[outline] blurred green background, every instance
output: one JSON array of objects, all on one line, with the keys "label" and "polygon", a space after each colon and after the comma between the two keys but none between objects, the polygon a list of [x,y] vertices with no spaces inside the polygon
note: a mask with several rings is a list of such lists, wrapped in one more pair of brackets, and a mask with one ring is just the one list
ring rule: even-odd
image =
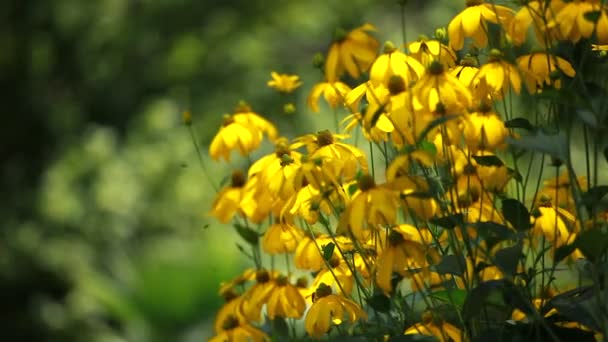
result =
[{"label": "blurred green background", "polygon": [[[333,120],[330,115],[311,115],[304,107],[305,97],[320,75],[309,63],[316,52],[325,51],[336,27],[352,28],[369,21],[379,28],[378,38],[401,42],[399,6],[396,0],[197,1],[193,0],[8,0],[0,3],[0,65],[4,116],[0,137],[2,201],[0,243],[0,341],[203,341],[212,335],[213,315],[222,303],[217,294],[218,284],[240,273],[247,263],[233,244],[238,240],[230,226],[220,225],[207,215],[215,193],[199,167],[191,138],[181,122],[180,111],[191,108],[198,139],[217,185],[232,167],[244,166],[236,159],[231,163],[210,163],[205,148],[219,127],[223,113],[230,113],[237,102],[245,98],[256,110],[277,123],[283,134],[290,137],[311,132]],[[408,1],[408,40],[415,40],[420,32],[431,36],[434,27],[444,25],[462,4],[430,6],[428,1]],[[266,84],[272,70],[301,74],[304,84],[295,97],[299,112],[287,118],[281,113],[282,101]]]}]

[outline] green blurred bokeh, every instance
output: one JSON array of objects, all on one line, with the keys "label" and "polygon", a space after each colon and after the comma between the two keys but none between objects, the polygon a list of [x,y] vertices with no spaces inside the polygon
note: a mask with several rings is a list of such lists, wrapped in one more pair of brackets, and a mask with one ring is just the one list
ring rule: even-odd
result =
[{"label": "green blurred bokeh", "polygon": [[[277,123],[283,135],[292,137],[313,131],[334,120],[329,116],[309,114],[304,105],[307,92],[321,77],[309,62],[316,52],[325,51],[337,26],[351,28],[368,21],[378,26],[380,38],[402,42],[398,0],[295,1],[85,0],[11,0],[0,3],[0,73],[2,77],[4,119],[0,136],[2,202],[0,253],[0,340],[11,341],[201,341],[212,335],[213,314],[222,303],[217,295],[218,284],[240,273],[246,263],[233,244],[238,240],[230,226],[220,225],[207,215],[214,193],[209,181],[217,185],[231,168],[246,165],[236,159],[231,163],[210,163],[205,148],[216,132],[224,113],[229,113],[240,99],[246,99],[256,110]],[[426,1],[410,1],[407,7],[407,31],[411,41],[420,33],[431,35],[435,27],[446,23],[458,4],[430,7]],[[299,112],[286,119],[281,112],[282,100],[265,85],[272,70],[300,74],[305,84],[295,98]],[[192,109],[197,140],[202,146],[204,162],[212,169],[211,181],[201,172],[193,142],[179,115],[183,109]]]}]

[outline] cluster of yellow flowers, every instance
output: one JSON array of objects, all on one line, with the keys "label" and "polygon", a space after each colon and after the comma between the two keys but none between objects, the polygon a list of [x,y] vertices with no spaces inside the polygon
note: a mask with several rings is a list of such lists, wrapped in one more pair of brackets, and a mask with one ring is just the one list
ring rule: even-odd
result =
[{"label": "cluster of yellow flowers", "polygon": [[[553,50],[558,44],[583,42],[598,51],[608,42],[608,8],[603,1],[527,1],[518,10],[481,0],[466,0],[466,8],[432,39],[421,38],[400,48],[387,41],[381,50],[372,25],[366,24],[348,32],[341,32],[332,44],[322,65],[323,81],[313,86],[306,104],[318,113],[321,95],[332,109],[345,111],[342,134],[326,130],[292,139],[281,137],[274,125],[243,103],[227,116],[209,148],[211,158],[229,160],[234,149],[244,156],[259,148],[265,137],[275,145],[274,151],[251,163],[247,171],[234,171],[229,184],[218,193],[210,213],[223,223],[232,222],[251,249],[243,248],[256,266],[221,286],[220,293],[227,301],[216,317],[214,341],[269,341],[269,328],[280,318],[287,327],[286,336],[297,337],[297,321],[303,318],[305,334],[318,339],[333,330],[340,334],[369,333],[372,315],[398,331],[386,329],[382,335],[405,334],[431,335],[442,341],[460,341],[468,337],[462,317],[443,316],[435,307],[455,299],[438,300],[434,293],[451,289],[469,290],[486,281],[505,279],[514,284],[537,288],[535,304],[538,308],[554,283],[541,281],[526,273],[526,262],[573,243],[584,226],[578,216],[573,189],[586,190],[586,180],[567,172],[546,181],[532,199],[524,197],[526,187],[517,168],[509,168],[504,160],[509,139],[518,139],[512,115],[512,95],[532,96],[560,88],[577,75],[573,65]],[[294,92],[301,84],[297,76],[274,73],[267,85],[283,93]],[[417,297],[425,300],[427,311],[416,317],[404,299]],[[367,151],[347,142],[350,132],[362,132],[370,147]],[[500,256],[515,248],[513,267],[506,267]],[[512,319],[525,320],[527,314],[515,309]],[[570,259],[584,258],[579,249],[571,249]],[[277,267],[274,259],[284,254],[285,265]],[[380,153],[383,164],[365,153]],[[455,269],[445,270],[448,261],[455,261]],[[517,190],[517,199],[509,198],[509,190]],[[534,29],[536,40],[527,36]]]}]

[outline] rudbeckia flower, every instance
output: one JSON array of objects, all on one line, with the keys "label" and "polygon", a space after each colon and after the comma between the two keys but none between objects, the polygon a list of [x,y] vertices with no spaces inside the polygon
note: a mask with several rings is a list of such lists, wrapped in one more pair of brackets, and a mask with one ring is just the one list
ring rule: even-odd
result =
[{"label": "rudbeckia flower", "polygon": [[322,284],[326,285],[337,291],[339,291],[342,295],[347,296],[351,295],[354,284],[354,276],[350,269],[350,265],[343,258],[340,253],[335,250],[331,257],[327,262],[328,266],[323,262],[321,269],[316,275],[310,288],[313,291],[318,288]]},{"label": "rudbeckia flower", "polygon": [[429,66],[433,60],[437,60],[446,67],[449,68],[454,66],[456,62],[456,56],[453,50],[439,41],[437,40],[431,40],[423,38],[409,44],[408,48],[412,57],[419,61],[424,66]]},{"label": "rudbeckia flower", "polygon": [[299,79],[298,75],[279,74],[272,70],[271,75],[272,79],[267,82],[268,86],[280,92],[285,93],[291,93],[302,84]]},{"label": "rudbeckia flower", "polygon": [[490,105],[483,102],[478,111],[465,115],[463,121],[464,125],[463,134],[467,146],[472,153],[475,153],[479,150],[484,150],[491,151],[505,146],[505,138],[509,135],[509,131],[502,120],[492,109]]},{"label": "rudbeckia flower", "polygon": [[482,95],[478,97],[485,100],[485,96],[495,99],[502,99],[509,89],[512,88],[515,93],[519,94],[521,90],[521,78],[518,68],[502,59],[502,53],[494,48],[490,53],[490,57],[487,63],[481,66],[475,80],[479,80],[478,90]]},{"label": "rudbeckia flower", "polygon": [[288,223],[282,222],[276,222],[267,229],[262,240],[262,249],[267,253],[271,255],[283,253],[291,253],[295,250],[299,241],[303,238],[304,234],[300,229]]},{"label": "rudbeckia flower", "polygon": [[419,335],[434,336],[441,342],[462,342],[462,333],[460,329],[451,324],[436,317],[431,312],[427,311],[422,316],[422,323],[417,323],[405,330],[404,335]]},{"label": "rudbeckia flower", "polygon": [[272,292],[274,292],[277,286],[276,280],[280,277],[277,272],[270,272],[264,269],[261,269],[256,272],[256,284],[251,287],[243,295],[239,313],[249,321],[261,322],[262,306],[266,304]]},{"label": "rudbeckia flower", "polygon": [[288,279],[284,276],[279,276],[276,281],[276,286],[270,295],[267,302],[267,311],[269,319],[273,320],[276,317],[291,318],[298,319],[302,317],[306,308],[306,302],[304,298],[297,287],[289,283]]},{"label": "rudbeckia flower", "polygon": [[329,331],[332,325],[339,325],[346,321],[353,323],[359,320],[367,320],[367,314],[355,302],[340,295],[332,294],[332,288],[322,283],[315,292],[315,299],[306,316],[305,323],[306,332],[311,336],[315,338],[319,338]]},{"label": "rudbeckia flower", "polygon": [[568,77],[574,77],[576,72],[568,61],[560,57],[542,52],[539,52],[518,57],[517,62],[520,70],[522,70],[525,83],[529,92],[533,94],[537,93],[546,85],[552,86],[556,88],[561,88],[561,80],[559,77],[555,78],[554,73],[558,70]]},{"label": "rudbeckia flower", "polygon": [[330,83],[336,82],[345,71],[352,77],[356,79],[360,77],[361,73],[367,71],[371,64],[376,59],[379,42],[372,36],[368,33],[375,31],[375,27],[370,24],[365,24],[347,33],[342,30],[336,31],[336,39],[330,46],[325,63],[325,76]]},{"label": "rudbeckia flower", "polygon": [[537,40],[542,46],[546,46],[556,38],[547,29],[546,24],[554,19],[555,14],[566,4],[560,0],[553,0],[551,1],[530,1],[523,5],[513,18],[509,26],[508,31],[509,36],[514,45],[519,46],[526,42],[526,38],[528,30],[532,26],[536,34]]},{"label": "rudbeckia flower", "polygon": [[[572,185],[568,172],[564,171],[560,176],[545,180],[543,183],[543,187],[537,195],[537,199],[540,203],[535,204],[547,204],[549,203],[559,208],[564,208],[572,212],[575,212],[575,201],[572,194]],[[580,176],[575,179],[582,192],[583,191],[587,191],[588,187],[587,177],[583,176]]]},{"label": "rudbeckia flower", "polygon": [[322,94],[324,98],[330,106],[331,108],[335,109],[339,105],[343,104],[345,97],[351,90],[349,86],[339,81],[331,82],[327,81],[316,84],[312,89],[307,99],[307,104],[311,110],[315,112],[319,112],[319,108],[318,103],[320,97]]},{"label": "rudbeckia flower", "polygon": [[399,75],[405,80],[406,86],[410,81],[414,81],[420,77],[424,72],[424,66],[417,60],[413,57],[409,56],[398,50],[394,46],[391,42],[386,42],[384,49],[384,53],[377,58],[373,63],[370,70],[370,79],[371,83],[374,87],[380,85],[388,88],[390,78],[394,75]]},{"label": "rudbeckia flower", "polygon": [[466,0],[466,9],[453,18],[448,27],[449,43],[451,48],[457,51],[462,49],[464,45],[464,37],[472,37],[476,47],[482,48],[487,45],[487,26],[486,22],[489,22],[500,25],[504,28],[508,27],[514,14],[512,10],[506,7],[492,3],[486,3],[482,0]]},{"label": "rudbeckia flower", "polygon": [[257,342],[270,341],[270,337],[260,330],[247,323],[241,322],[234,316],[228,316],[222,324],[222,331],[208,341],[211,342],[223,342],[227,341],[234,342]]},{"label": "rudbeckia flower", "polygon": [[221,223],[228,223],[232,218],[240,209],[240,205],[243,194],[243,186],[245,185],[246,179],[244,174],[241,170],[237,170],[232,173],[230,186],[223,189],[217,194],[212,206],[211,215],[217,218]]},{"label": "rudbeckia flower", "polygon": [[[595,33],[594,43],[599,44],[604,44],[608,43],[608,20],[607,7],[599,1],[593,1],[575,0],[565,4],[557,13],[554,18],[547,26],[550,31],[561,39],[570,41],[576,43],[582,38],[589,38]],[[587,13],[598,12],[599,16],[595,22],[590,18],[586,17]]]},{"label": "rudbeckia flower", "polygon": [[544,236],[548,243],[550,243],[554,249],[572,242],[575,238],[575,234],[569,231],[564,220],[567,218],[570,224],[574,224],[575,217],[563,209],[559,210],[552,206],[539,206],[537,209],[538,216],[532,216],[533,232],[538,236]]},{"label": "rudbeckia flower", "polygon": [[258,186],[268,192],[274,197],[286,200],[292,196],[296,190],[296,185],[294,180],[301,165],[301,154],[290,149],[288,140],[285,138],[279,138],[275,143],[275,149],[274,153],[262,157],[255,162],[248,171],[250,179],[254,174],[260,178]]}]

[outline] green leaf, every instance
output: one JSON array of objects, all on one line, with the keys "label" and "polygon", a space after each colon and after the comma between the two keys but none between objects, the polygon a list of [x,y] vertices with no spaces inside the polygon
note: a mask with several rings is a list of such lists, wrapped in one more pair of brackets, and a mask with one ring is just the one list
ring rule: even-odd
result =
[{"label": "green leaf", "polygon": [[524,129],[530,131],[534,131],[535,127],[530,123],[528,119],[520,117],[506,121],[504,125],[508,128],[519,128]]},{"label": "green leaf", "polygon": [[435,299],[448,303],[455,305],[460,308],[464,305],[467,295],[467,291],[463,289],[459,289],[453,288],[455,289],[444,290],[431,293],[430,296]]},{"label": "green leaf", "polygon": [[506,240],[510,240],[516,238],[515,232],[510,228],[505,225],[500,224],[493,222],[490,221],[486,222],[478,222],[474,225],[478,234],[486,243],[489,250],[498,243]]},{"label": "green leaf", "polygon": [[575,247],[579,249],[590,261],[595,262],[600,260],[600,258],[605,252],[608,247],[608,233],[596,228],[584,231],[578,235],[574,243]]},{"label": "green leaf", "polygon": [[601,185],[599,186],[593,187],[583,194],[582,195],[582,200],[585,206],[590,210],[597,205],[608,192],[608,185]]},{"label": "green leaf", "polygon": [[430,122],[427,127],[425,127],[418,137],[417,140],[418,143],[422,142],[426,137],[429,132],[438,126],[439,126],[460,116],[461,115],[444,115],[446,116],[441,116],[441,117]]},{"label": "green leaf", "polygon": [[522,203],[514,199],[502,199],[502,211],[503,215],[508,222],[517,230],[527,230],[531,228],[529,211],[527,209]]},{"label": "green leaf", "polygon": [[503,306],[504,302],[501,296],[505,281],[503,280],[492,280],[481,283],[470,291],[463,306],[463,315],[465,320],[467,321],[481,313],[483,309],[489,305]]},{"label": "green leaf", "polygon": [[522,136],[518,138],[507,137],[506,141],[509,144],[516,147],[527,150],[547,154],[555,158],[563,160],[569,160],[569,147],[566,134],[562,131],[556,134],[550,134],[540,131],[539,131],[534,135],[526,136]]},{"label": "green leaf", "polygon": [[608,162],[608,147],[604,148],[603,152],[605,160]]},{"label": "green leaf", "polygon": [[247,242],[251,245],[255,246],[258,245],[259,241],[259,236],[257,232],[246,226],[236,223],[238,224],[234,224],[234,226],[238,234]]},{"label": "green leaf", "polygon": [[572,243],[567,245],[563,245],[557,248],[554,254],[554,260],[556,264],[573,253],[577,247],[576,247],[575,243]]},{"label": "green leaf", "polygon": [[513,275],[517,272],[517,267],[522,256],[522,243],[517,243],[516,245],[502,249],[497,251],[494,258],[494,262],[504,274]]},{"label": "green leaf", "polygon": [[597,22],[601,15],[601,11],[598,10],[594,11],[584,12],[584,17],[586,20],[594,23]]},{"label": "green leaf", "polygon": [[429,220],[429,222],[433,224],[441,227],[447,229],[453,229],[457,226],[462,224],[463,222],[463,215],[461,214],[453,214],[451,215],[439,217],[434,217]]},{"label": "green leaf", "polygon": [[[558,310],[557,321],[571,321],[578,322],[594,330],[598,331],[602,330],[599,323],[603,320],[603,315],[600,311],[600,304],[591,286],[584,286],[568,291],[562,293],[553,297],[541,308],[540,313],[544,315],[553,309]],[[559,320],[559,316],[564,317]]]},{"label": "green leaf", "polygon": [[420,142],[419,146],[420,150],[422,150],[431,153],[434,157],[437,153],[437,150],[436,145],[426,140],[424,140]]},{"label": "green leaf", "polygon": [[287,324],[285,319],[281,317],[278,317],[273,320],[272,320],[271,324],[273,333],[277,333],[277,336],[282,337],[284,338],[289,337],[289,327]]},{"label": "green leaf", "polygon": [[378,293],[369,298],[367,302],[373,309],[379,312],[384,313],[389,312],[391,307],[391,303],[390,298],[389,298],[383,294],[379,293]]},{"label": "green leaf", "polygon": [[466,270],[466,261],[463,255],[445,255],[440,262],[433,267],[438,273],[443,274],[454,274],[452,275],[462,276]]},{"label": "green leaf", "polygon": [[423,335],[417,334],[407,334],[409,335],[404,335],[394,336],[388,339],[388,342],[435,342],[439,341],[436,337],[432,336]]},{"label": "green leaf", "polygon": [[359,189],[358,184],[356,182],[349,185],[347,191],[348,189],[348,194],[351,196],[355,194],[355,192]]},{"label": "green leaf", "polygon": [[500,167],[504,165],[503,161],[495,155],[488,155],[486,156],[473,156],[473,158],[477,163],[478,164],[482,166],[491,166]]},{"label": "green leaf", "polygon": [[522,183],[523,181],[523,177],[520,172],[516,170],[511,168],[507,168],[508,174],[519,183]]},{"label": "green leaf", "polygon": [[329,261],[333,255],[334,250],[335,248],[335,244],[332,242],[330,242],[322,247],[323,255],[324,260]]},{"label": "green leaf", "polygon": [[588,126],[592,128],[599,128],[600,123],[599,123],[598,119],[595,115],[595,114],[590,111],[586,110],[577,110],[576,112],[579,118]]}]

